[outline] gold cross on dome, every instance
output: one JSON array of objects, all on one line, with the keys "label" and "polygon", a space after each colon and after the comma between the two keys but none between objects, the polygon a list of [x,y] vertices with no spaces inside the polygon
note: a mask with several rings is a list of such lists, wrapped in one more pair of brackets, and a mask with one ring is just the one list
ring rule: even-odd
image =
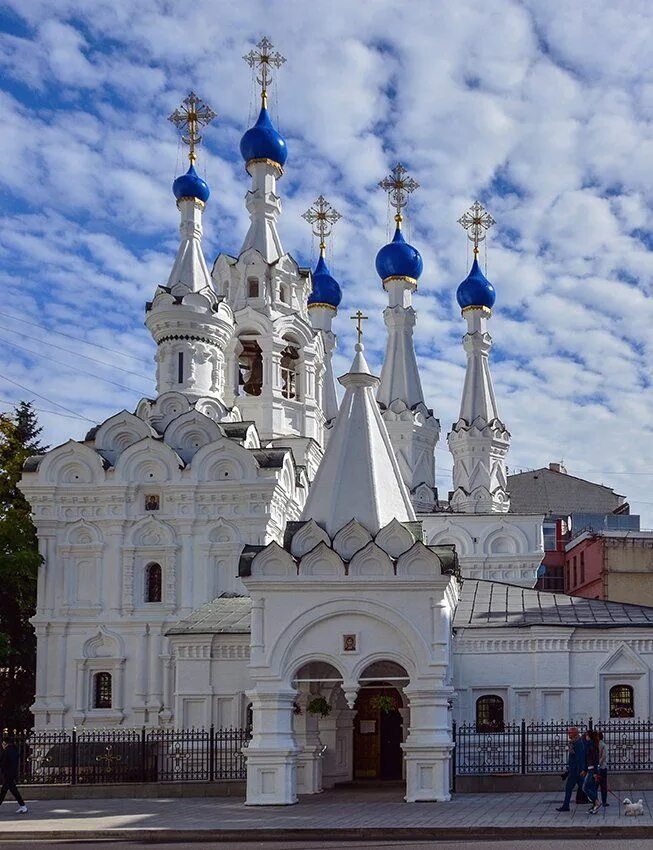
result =
[{"label": "gold cross on dome", "polygon": [[181,133],[182,142],[189,146],[189,159],[192,164],[196,159],[196,148],[202,140],[199,130],[202,126],[206,126],[216,117],[216,113],[193,92],[191,91],[181,104],[168,118],[177,128]]},{"label": "gold cross on dome", "polygon": [[320,239],[320,252],[323,257],[326,247],[326,238],[331,235],[333,225],[341,218],[340,213],[325,199],[323,195],[320,195],[313,204],[302,216],[312,227],[312,233]]},{"label": "gold cross on dome", "polygon": [[465,212],[457,222],[467,231],[468,238],[474,243],[474,255],[479,254],[479,243],[485,240],[487,230],[496,223],[493,218],[477,200],[472,205],[469,210]]},{"label": "gold cross on dome", "polygon": [[403,219],[401,211],[408,202],[410,194],[419,187],[419,183],[409,176],[407,171],[401,163],[397,163],[390,173],[384,179],[379,182],[378,186],[388,193],[390,203],[396,210],[395,220],[399,225]]},{"label": "gold cross on dome", "polygon": [[349,318],[356,322],[356,329],[358,337],[357,341],[360,346],[363,334],[362,322],[365,320],[368,320],[369,317],[365,316],[360,309],[355,314]]},{"label": "gold cross on dome", "polygon": [[243,58],[252,69],[259,69],[256,77],[257,81],[261,87],[262,100],[264,106],[267,98],[267,91],[272,80],[271,75],[271,68],[279,68],[285,63],[286,58],[277,51],[272,52],[273,45],[267,37],[263,37],[254,48],[247,54]]}]

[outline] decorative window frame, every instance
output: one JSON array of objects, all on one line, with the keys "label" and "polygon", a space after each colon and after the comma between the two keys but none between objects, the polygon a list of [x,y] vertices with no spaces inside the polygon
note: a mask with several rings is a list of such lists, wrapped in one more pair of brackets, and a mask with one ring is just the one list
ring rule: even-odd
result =
[{"label": "decorative window frame", "polygon": [[[176,582],[179,545],[160,544],[143,547],[139,546],[122,546],[123,577],[122,588],[122,605],[124,613],[132,613],[136,610],[151,610],[151,605],[157,605],[160,610],[168,612],[176,610],[177,604],[177,593]],[[145,602],[145,572],[147,565],[154,562],[160,564],[162,572],[162,601],[158,603]]]},{"label": "decorative window frame", "polygon": [[104,609],[101,601],[92,605],[80,604],[76,598],[76,576],[79,560],[94,560],[99,582],[98,595],[99,600],[104,596],[102,564],[103,543],[94,543],[88,544],[80,543],[61,545],[57,547],[57,560],[62,564],[63,584],[63,600],[61,606],[61,613],[66,614],[73,613],[79,616],[95,616]]},{"label": "decorative window frame", "polygon": [[[81,725],[120,725],[125,718],[124,701],[125,658],[99,657],[77,659],[76,663],[77,695],[75,712],[73,718],[75,723]],[[112,705],[111,709],[94,708],[94,679],[95,673],[106,672],[112,676]]]}]

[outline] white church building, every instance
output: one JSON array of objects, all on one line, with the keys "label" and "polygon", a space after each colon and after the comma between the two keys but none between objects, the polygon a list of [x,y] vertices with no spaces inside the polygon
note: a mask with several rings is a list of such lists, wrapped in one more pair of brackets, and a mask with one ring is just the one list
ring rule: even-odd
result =
[{"label": "white church building", "polygon": [[247,753],[247,802],[252,805],[295,803],[299,794],[362,778],[406,778],[406,800],[448,800],[453,718],[489,730],[518,719],[609,717],[619,696],[640,717],[650,713],[653,658],[653,609],[534,591],[542,554],[542,517],[511,513],[506,470],[510,434],[500,417],[490,372],[490,322],[496,294],[477,262],[478,245],[493,221],[478,203],[461,220],[474,244],[474,265],[456,292],[462,311],[467,368],[458,417],[446,438],[454,461],[451,497],[444,503],[435,491],[435,450],[441,427],[423,393],[412,337],[422,257],[402,236],[403,211],[415,184],[399,164],[382,183],[396,211],[396,234],[377,254],[376,267],[386,297],[387,348],[380,377],[370,374],[360,332],[350,371],[338,379],[345,392],[339,404],[332,364],[340,287],[327,268],[324,243],[338,215],[321,196],[306,214],[321,242],[316,270],[301,267],[283,247],[280,186],[288,152],[265,107],[271,69],[283,60],[264,39],[247,58],[259,74],[263,97],[259,117],[239,145],[250,181],[245,200],[251,224],[236,255],[220,254],[210,270],[202,250],[202,226],[210,189],[194,169],[199,129],[215,116],[193,93],[171,117],[190,148],[190,167],[172,186],[181,218],[179,247],[167,284],[156,287],[144,320],[156,343],[157,397],[143,399],[134,411],[119,411],[80,440],[72,440],[26,462],[21,487],[32,506],[42,557],[34,624],[38,646],[34,715],[37,728],[131,726],[253,726]]}]

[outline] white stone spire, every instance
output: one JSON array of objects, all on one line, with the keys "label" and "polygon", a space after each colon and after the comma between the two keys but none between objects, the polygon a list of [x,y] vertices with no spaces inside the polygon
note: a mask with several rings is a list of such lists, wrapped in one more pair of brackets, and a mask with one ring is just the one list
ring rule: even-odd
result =
[{"label": "white stone spire", "polygon": [[392,171],[379,185],[389,193],[391,205],[395,207],[396,231],[393,240],[378,251],[376,267],[388,295],[389,303],[383,314],[388,333],[386,350],[377,397],[405,481],[416,510],[431,511],[435,503],[435,447],[439,438],[440,426],[432,411],[426,407],[414,349],[413,333],[416,317],[412,304],[412,294],[417,288],[417,282],[422,270],[422,260],[419,252],[405,241],[401,229],[403,218],[401,210],[407,205],[409,195],[419,187],[399,162]]},{"label": "white stone spire", "polygon": [[281,200],[276,191],[276,180],[280,172],[275,164],[265,161],[249,163],[248,172],[252,179],[252,185],[246,196],[246,206],[250,216],[250,225],[241,248],[241,254],[250,249],[258,251],[267,263],[273,263],[283,255],[284,251],[277,228],[277,222],[281,212]]},{"label": "white stone spire", "polygon": [[467,366],[459,417],[448,436],[448,444],[454,460],[452,510],[467,513],[505,513],[509,508],[505,459],[509,447],[510,435],[499,416],[489,366],[489,355],[493,342],[486,326],[496,297],[495,289],[483,274],[478,264],[479,242],[485,238],[484,232],[495,222],[477,201],[460,221],[474,243],[474,261],[468,277],[459,285],[457,299],[467,323],[467,333],[462,341],[467,357]]},{"label": "white stone spire", "polygon": [[200,292],[207,288],[212,291],[211,277],[201,245],[201,241],[203,233],[202,220],[205,204],[202,200],[194,197],[182,197],[176,202],[181,215],[180,230],[180,243],[175,260],[167,284],[171,288],[178,284],[184,284],[191,292]]},{"label": "white stone spire", "polygon": [[313,519],[332,536],[354,518],[373,535],[394,518],[402,522],[415,520],[415,513],[374,395],[380,380],[371,374],[363,353],[363,346],[360,342],[355,345],[356,354],[349,373],[338,379],[346,390],[325,452],[300,519],[305,520]]}]

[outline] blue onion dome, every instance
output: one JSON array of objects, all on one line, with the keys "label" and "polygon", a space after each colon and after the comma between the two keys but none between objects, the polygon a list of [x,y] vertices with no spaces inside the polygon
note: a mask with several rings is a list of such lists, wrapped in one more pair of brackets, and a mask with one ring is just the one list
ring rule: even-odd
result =
[{"label": "blue onion dome", "polygon": [[458,303],[462,309],[469,307],[483,307],[491,309],[496,301],[496,292],[493,286],[486,278],[481,270],[476,257],[474,257],[473,265],[468,276],[459,286],[457,290],[456,296]]},{"label": "blue onion dome", "polygon": [[192,163],[186,173],[176,178],[173,184],[173,192],[177,200],[189,197],[195,198],[203,202],[207,201],[210,195],[210,190],[208,184],[197,173]]},{"label": "blue onion dome", "polygon": [[307,300],[308,306],[325,304],[336,309],[339,305],[342,298],[342,292],[339,284],[331,274],[324,258],[321,254],[312,276],[313,286],[312,291]]},{"label": "blue onion dome", "polygon": [[376,270],[380,277],[384,281],[392,277],[409,278],[416,281],[422,273],[423,263],[420,253],[412,246],[407,243],[399,226],[397,227],[392,241],[381,248],[376,257]]},{"label": "blue onion dome", "polygon": [[266,159],[270,160],[282,168],[287,158],[287,146],[285,140],[274,126],[266,107],[262,107],[255,125],[245,132],[240,143],[241,154],[246,164],[253,160]]}]

